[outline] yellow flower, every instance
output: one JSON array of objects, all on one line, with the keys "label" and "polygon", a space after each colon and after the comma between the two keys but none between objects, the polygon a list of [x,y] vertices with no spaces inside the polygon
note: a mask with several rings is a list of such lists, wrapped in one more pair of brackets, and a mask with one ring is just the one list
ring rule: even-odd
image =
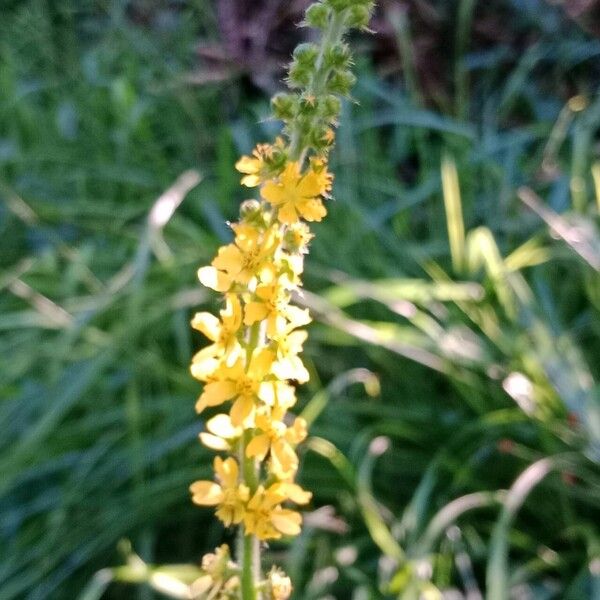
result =
[{"label": "yellow flower", "polygon": [[296,403],[295,388],[284,381],[276,380],[265,381],[260,384],[258,395],[263,402],[268,406],[277,406],[286,410],[292,407]]},{"label": "yellow flower", "polygon": [[254,187],[260,184],[267,178],[272,175],[273,168],[275,168],[277,163],[276,156],[282,156],[284,143],[281,138],[277,138],[275,144],[258,144],[253,151],[251,156],[244,155],[239,159],[235,165],[236,170],[246,175],[241,179],[241,184],[250,187]]},{"label": "yellow flower", "polygon": [[273,354],[270,350],[263,348],[254,350],[246,370],[245,359],[241,356],[232,367],[221,367],[216,374],[215,379],[206,384],[202,393],[196,405],[196,409],[199,414],[208,406],[217,406],[228,400],[234,400],[230,415],[234,427],[242,426],[246,420],[253,416],[256,399],[260,394],[261,383],[269,372],[273,361]]},{"label": "yellow flower", "polygon": [[254,298],[249,299],[245,305],[244,324],[248,326],[260,321],[267,321],[266,332],[269,337],[273,337],[289,329],[302,326],[311,321],[308,311],[289,304],[290,298],[289,288],[291,284],[285,275],[273,283],[260,285],[256,288]]},{"label": "yellow flower", "polygon": [[257,279],[268,282],[273,279],[275,271],[273,263],[273,254],[278,245],[279,239],[277,227],[271,227],[265,231],[260,230],[251,224],[244,223],[232,225],[236,234],[234,243],[221,247],[211,265],[199,269],[198,276],[201,283],[205,286],[220,292],[227,292],[235,282],[253,288]]},{"label": "yellow flower", "polygon": [[196,313],[191,322],[192,327],[202,333],[214,343],[199,351],[194,358],[194,362],[199,362],[207,358],[223,358],[227,366],[231,366],[241,354],[242,349],[237,337],[242,321],[242,310],[240,302],[235,294],[226,294],[226,308],[220,311],[221,320],[207,312]]},{"label": "yellow flower", "polygon": [[300,486],[290,483],[274,483],[266,489],[261,484],[246,506],[246,511],[243,518],[246,534],[256,535],[260,540],[278,539],[284,535],[297,535],[300,531],[302,516],[296,511],[283,508],[280,504],[287,499],[299,504],[304,504],[310,501],[312,494],[303,490]]},{"label": "yellow flower", "polygon": [[302,222],[298,222],[288,227],[284,233],[283,244],[285,249],[294,255],[299,254],[304,254],[308,253],[308,245],[314,236],[311,232],[307,224]]},{"label": "yellow flower", "polygon": [[242,435],[242,428],[232,426],[230,415],[222,414],[218,414],[206,423],[206,428],[208,432],[203,432],[199,434],[200,439],[205,446],[214,450],[221,451],[228,451],[232,449],[232,444]]},{"label": "yellow flower", "polygon": [[246,456],[250,458],[257,458],[262,462],[270,451],[271,459],[270,470],[279,480],[286,480],[292,478],[298,469],[298,458],[294,450],[295,446],[306,438],[306,421],[300,417],[296,418],[292,427],[286,427],[282,420],[286,410],[276,406],[269,411],[263,411],[256,415],[255,422],[257,428],[263,432],[254,437],[246,447]]},{"label": "yellow flower", "polygon": [[311,166],[305,174],[300,173],[300,166],[298,162],[289,162],[277,180],[271,180],[264,184],[261,190],[262,197],[274,206],[278,207],[278,218],[281,223],[292,224],[303,218],[308,221],[320,221],[328,213],[319,197],[328,191],[326,172],[317,172]]},{"label": "yellow flower", "polygon": [[302,346],[309,334],[304,330],[291,331],[293,324],[285,331],[272,338],[276,349],[276,359],[272,366],[272,373],[278,378],[282,380],[295,380],[299,383],[304,383],[308,381],[310,376],[298,354],[302,351]]},{"label": "yellow flower", "polygon": [[221,521],[227,526],[240,523],[244,516],[245,506],[249,498],[249,490],[246,485],[238,483],[239,468],[237,462],[231,457],[224,460],[217,456],[214,460],[214,467],[219,484],[212,481],[196,481],[190,487],[193,503],[203,506],[218,506],[216,514]]}]

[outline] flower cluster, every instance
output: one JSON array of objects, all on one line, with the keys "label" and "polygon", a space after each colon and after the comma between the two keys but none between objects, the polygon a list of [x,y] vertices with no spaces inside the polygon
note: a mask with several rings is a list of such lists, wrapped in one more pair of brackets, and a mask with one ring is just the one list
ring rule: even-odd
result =
[{"label": "flower cluster", "polygon": [[[201,434],[202,443],[213,449],[234,454],[224,460],[217,455],[214,465],[217,481],[197,481],[191,487],[193,502],[202,505],[217,506],[217,515],[225,525],[243,524],[245,532],[265,541],[300,532],[301,516],[297,511],[283,507],[284,503],[306,504],[312,496],[294,482],[299,463],[295,448],[307,437],[306,422],[300,417],[292,418],[288,412],[296,403],[295,384],[307,382],[309,374],[299,355],[307,335],[303,327],[311,321],[308,311],[291,304],[292,292],[300,287],[304,256],[311,236],[305,221],[319,220],[327,213],[323,202],[331,188],[332,179],[324,159],[312,159],[303,171],[297,161],[283,161],[277,174],[266,162],[281,149],[260,145],[251,157],[244,157],[237,163],[247,185],[259,185],[262,201],[243,206],[241,220],[230,225],[234,235],[233,242],[220,248],[211,264],[200,269],[198,275],[204,285],[224,294],[224,305],[219,318],[207,312],[196,313],[191,324],[212,342],[194,356],[191,367],[193,376],[206,384],[195,406],[199,414],[209,407],[227,407],[227,411],[213,416],[207,423],[207,431]],[[240,468],[264,475],[264,482],[241,481]]]},{"label": "flower cluster", "polygon": [[[289,93],[276,95],[272,102],[275,117],[284,122],[283,135],[270,144],[258,144],[250,156],[244,156],[235,164],[245,188],[256,188],[256,197],[241,204],[239,221],[230,224],[233,241],[219,248],[211,264],[198,269],[201,284],[224,295],[219,317],[207,312],[196,313],[191,324],[211,342],[192,357],[191,374],[205,385],[195,407],[198,413],[218,408],[199,437],[205,446],[228,455],[214,458],[215,480],[196,481],[190,488],[194,504],[216,507],[216,516],[227,526],[236,525],[241,528],[240,579],[228,579],[230,586],[240,585],[242,598],[255,598],[258,588],[272,600],[285,600],[291,593],[291,582],[275,568],[261,584],[259,574],[249,571],[248,540],[272,540],[300,533],[302,518],[293,505],[306,505],[312,496],[295,482],[299,464],[297,447],[307,436],[306,421],[290,413],[296,403],[296,386],[309,380],[309,373],[300,356],[308,332],[303,328],[311,321],[308,311],[292,304],[292,294],[300,289],[305,257],[312,236],[308,223],[321,221],[327,214],[326,202],[330,197],[333,177],[328,169],[327,154],[333,143],[341,103],[338,96],[347,95],[353,83],[350,52],[342,37],[350,27],[366,28],[373,6],[372,0],[320,0],[307,9],[305,24],[323,30],[320,44],[301,44],[296,50],[288,72]],[[218,564],[228,564],[224,558]]]}]

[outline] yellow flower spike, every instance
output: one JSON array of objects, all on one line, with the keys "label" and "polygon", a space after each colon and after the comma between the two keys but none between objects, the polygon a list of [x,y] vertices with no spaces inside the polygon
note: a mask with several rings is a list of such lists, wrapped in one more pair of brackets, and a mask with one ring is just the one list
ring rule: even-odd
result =
[{"label": "yellow flower spike", "polygon": [[319,196],[326,194],[330,188],[327,178],[322,172],[318,173],[311,168],[305,173],[301,174],[299,162],[289,162],[277,180],[272,180],[265,183],[261,189],[261,196],[271,204],[278,209],[277,217],[282,224],[294,224],[302,218],[308,221],[321,221],[327,212]]},{"label": "yellow flower spike", "polygon": [[299,534],[303,517],[296,511],[283,506],[287,501],[305,505],[313,496],[293,482],[299,465],[296,448],[307,436],[307,423],[300,417],[290,420],[287,411],[297,402],[294,384],[306,382],[310,376],[299,356],[308,334],[302,328],[311,321],[308,311],[291,304],[292,293],[301,287],[304,261],[312,235],[306,221],[320,221],[328,213],[323,201],[330,197],[333,176],[328,170],[326,157],[332,143],[340,109],[339,96],[349,94],[353,76],[346,70],[334,73],[329,60],[301,61],[307,48],[326,58],[340,45],[349,27],[364,27],[373,7],[371,0],[361,0],[359,8],[338,2],[316,3],[306,21],[323,30],[319,46],[308,45],[295,53],[288,79],[292,93],[275,95],[272,104],[275,117],[284,123],[283,137],[270,144],[258,144],[251,155],[241,157],[236,164],[244,187],[259,187],[260,196],[242,202],[239,222],[231,224],[235,240],[221,247],[210,265],[197,271],[201,284],[226,295],[226,305],[218,318],[198,312],[191,324],[211,341],[192,358],[191,374],[206,385],[195,406],[198,412],[227,403],[228,414],[220,414],[209,420],[199,439],[209,448],[236,454],[236,458],[215,459],[216,481],[197,481],[190,487],[195,504],[215,506],[224,525],[241,524],[237,548],[239,564],[198,583],[201,597],[277,600],[288,600],[293,589],[285,573],[273,568],[264,580],[260,572],[260,541]]},{"label": "yellow flower spike", "polygon": [[205,335],[213,344],[203,349],[202,358],[213,357],[223,358],[227,366],[233,365],[241,354],[242,349],[237,336],[242,322],[242,310],[240,301],[235,294],[226,294],[226,307],[220,311],[221,320],[210,313],[204,312],[196,313],[191,322],[191,326]]}]

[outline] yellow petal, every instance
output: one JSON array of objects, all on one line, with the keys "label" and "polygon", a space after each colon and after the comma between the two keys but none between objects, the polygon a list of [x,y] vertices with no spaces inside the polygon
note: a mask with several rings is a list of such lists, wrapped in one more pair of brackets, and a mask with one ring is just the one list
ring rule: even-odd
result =
[{"label": "yellow petal", "polygon": [[213,342],[216,342],[219,338],[221,330],[221,323],[217,317],[207,312],[200,312],[195,314],[191,322],[191,326],[202,333]]},{"label": "yellow petal", "polygon": [[268,309],[266,305],[262,302],[255,302],[253,301],[246,304],[245,309],[244,324],[248,326],[253,324],[258,321],[265,319],[268,313]]},{"label": "yellow petal", "polygon": [[310,378],[309,374],[302,362],[297,356],[291,356],[279,360],[272,365],[272,373],[281,380],[295,380],[301,383],[307,382]]},{"label": "yellow petal", "polygon": [[223,323],[229,331],[236,331],[241,326],[242,310],[240,300],[235,294],[226,294],[226,305],[224,309],[220,311],[221,316]]},{"label": "yellow petal", "polygon": [[218,456],[214,459],[213,466],[217,476],[224,488],[232,488],[236,486],[239,472],[238,464],[232,456],[224,460]]},{"label": "yellow petal", "polygon": [[235,163],[235,167],[239,172],[248,174],[252,174],[256,172],[260,167],[260,160],[244,155]]},{"label": "yellow petal", "polygon": [[225,439],[233,439],[238,437],[242,434],[240,428],[234,427],[228,414],[218,414],[209,420],[206,425],[208,431],[215,435]]},{"label": "yellow petal", "polygon": [[312,493],[305,490],[295,483],[281,482],[273,485],[268,489],[277,488],[273,490],[275,493],[279,493],[286,498],[297,504],[303,505],[308,503],[312,497]]},{"label": "yellow petal", "polygon": [[322,186],[318,176],[314,172],[310,171],[298,182],[297,190],[299,195],[304,198],[313,198],[320,195],[325,191]]},{"label": "yellow petal", "polygon": [[246,448],[246,456],[249,458],[257,458],[262,461],[265,457],[269,450],[270,444],[270,438],[265,434],[259,434],[252,439],[249,443]]},{"label": "yellow petal", "polygon": [[260,184],[261,179],[260,176],[252,174],[248,174],[250,175],[245,175],[241,180],[241,184],[247,187],[255,187]]},{"label": "yellow petal", "polygon": [[190,491],[192,494],[192,501],[196,504],[206,506],[213,506],[218,504],[223,501],[223,495],[222,488],[217,484],[211,481],[195,481],[190,487]]},{"label": "yellow petal", "polygon": [[190,370],[193,377],[201,381],[205,381],[214,374],[220,365],[220,361],[215,358],[213,354],[214,346],[207,347],[195,355],[192,363],[190,366]]},{"label": "yellow petal", "polygon": [[205,388],[196,405],[196,411],[200,412],[208,406],[217,406],[234,397],[236,390],[236,384],[231,381],[217,381],[206,384]]},{"label": "yellow petal", "polygon": [[308,337],[308,333],[304,330],[290,332],[287,337],[288,341],[288,345],[292,353],[296,354],[302,351],[302,346]]},{"label": "yellow petal", "polygon": [[304,200],[296,204],[296,207],[301,216],[308,221],[321,221],[327,214],[327,210],[320,199],[312,198],[314,199]]},{"label": "yellow petal", "polygon": [[231,447],[229,443],[224,439],[215,435],[206,432],[202,432],[198,435],[203,445],[211,449],[219,451],[228,451]]},{"label": "yellow petal", "polygon": [[278,210],[277,217],[280,222],[286,224],[293,224],[299,221],[298,214],[293,202],[287,202]]},{"label": "yellow petal", "polygon": [[246,419],[252,415],[254,407],[254,402],[251,396],[239,396],[232,406],[230,413],[232,424],[237,427],[243,426]]},{"label": "yellow petal", "polygon": [[298,467],[298,458],[297,456],[291,447],[286,441],[279,439],[274,442],[271,446],[272,468],[273,472],[278,478],[283,479],[291,477],[296,471]]},{"label": "yellow petal", "polygon": [[306,438],[307,434],[307,424],[305,420],[301,417],[297,417],[294,421],[293,426],[287,429],[285,435],[285,439],[294,444],[298,444]]},{"label": "yellow petal", "polygon": [[260,193],[262,197],[273,205],[277,205],[285,201],[286,197],[285,191],[284,187],[278,184],[273,181],[268,181],[261,189]]},{"label": "yellow petal", "polygon": [[282,509],[273,512],[271,516],[271,521],[277,530],[286,535],[296,535],[300,533],[301,529],[302,518],[300,514],[292,510],[286,509]]},{"label": "yellow petal", "polygon": [[236,274],[241,270],[242,266],[243,256],[238,247],[234,244],[230,244],[220,248],[217,255],[212,261],[212,265],[219,270],[225,271],[231,274]]},{"label": "yellow petal", "polygon": [[231,279],[224,273],[211,266],[208,266],[202,267],[198,270],[198,278],[204,286],[219,292],[224,292],[228,291],[231,285]]},{"label": "yellow petal", "polygon": [[255,380],[260,380],[269,372],[274,359],[273,351],[263,348],[254,351],[251,358],[248,370],[248,376]]},{"label": "yellow petal", "polygon": [[308,309],[301,309],[297,306],[289,305],[286,309],[286,316],[290,322],[289,329],[294,329],[305,325],[311,322],[311,318]]}]

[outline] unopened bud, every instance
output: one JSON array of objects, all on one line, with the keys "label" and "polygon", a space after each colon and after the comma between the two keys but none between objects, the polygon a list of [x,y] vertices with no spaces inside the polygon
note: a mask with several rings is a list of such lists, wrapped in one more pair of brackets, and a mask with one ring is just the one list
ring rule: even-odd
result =
[{"label": "unopened bud", "polygon": [[352,5],[352,0],[326,0],[327,5],[328,5],[334,10],[338,13],[346,9]]},{"label": "unopened bud", "polygon": [[311,27],[323,29],[327,26],[330,10],[328,6],[320,3],[314,3],[306,9],[305,18],[306,24]]},{"label": "unopened bud", "polygon": [[293,55],[295,61],[301,66],[310,68],[314,67],[319,51],[317,46],[312,43],[301,43],[295,49]]},{"label": "unopened bud", "polygon": [[345,18],[346,25],[351,28],[363,29],[367,27],[371,17],[371,13],[368,6],[360,5],[352,6]]},{"label": "unopened bud", "polygon": [[325,65],[330,68],[342,69],[346,68],[350,65],[351,57],[350,51],[347,45],[343,43],[338,43],[328,48],[325,53]]},{"label": "unopened bud", "polygon": [[272,98],[271,103],[275,118],[283,120],[289,120],[294,117],[296,109],[296,99],[294,95],[285,93],[278,93]]},{"label": "unopened bud", "polygon": [[356,78],[349,70],[339,70],[333,72],[327,84],[328,91],[332,93],[344,96],[349,94],[350,90],[356,82]]},{"label": "unopened bud", "polygon": [[323,117],[329,121],[335,120],[338,116],[341,110],[341,101],[337,96],[330,94],[324,98],[321,104],[322,113]]},{"label": "unopened bud", "polygon": [[310,81],[311,69],[306,67],[305,65],[302,65],[295,60],[291,65],[289,71],[288,80],[288,84],[293,88],[300,88],[307,87]]}]

